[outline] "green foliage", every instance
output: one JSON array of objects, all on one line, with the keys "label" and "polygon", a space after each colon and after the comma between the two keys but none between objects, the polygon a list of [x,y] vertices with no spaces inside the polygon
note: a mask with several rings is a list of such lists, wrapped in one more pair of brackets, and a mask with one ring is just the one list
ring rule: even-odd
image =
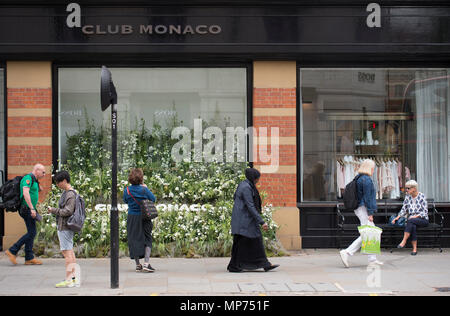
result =
[{"label": "green foliage", "polygon": [[[157,198],[157,203],[176,204],[199,204],[204,206],[205,211],[179,210],[163,210],[154,222],[152,255],[161,257],[229,256],[231,252],[232,238],[230,226],[234,192],[239,182],[245,179],[244,173],[247,163],[199,163],[189,162],[175,163],[171,158],[171,149],[178,140],[171,139],[170,129],[179,124],[174,118],[170,126],[164,129],[158,124],[154,126],[151,132],[145,128],[145,123],[142,119],[137,128],[119,135],[118,192],[119,203],[123,203],[122,198],[124,188],[128,185],[128,173],[131,168],[139,167],[144,170],[144,181]],[[81,234],[75,234],[75,252],[78,257],[107,257],[110,250],[109,227],[109,212],[96,210],[95,206],[99,204],[108,204],[111,198],[110,137],[110,130],[103,127],[99,128],[86,121],[86,128],[71,136],[67,136],[67,160],[61,168],[70,172],[72,185],[86,200],[87,218]],[[38,226],[35,247],[38,255],[51,257],[59,254],[59,245],[54,216],[46,213],[47,206],[57,206],[61,192],[54,184],[46,200],[39,208],[44,220]],[[269,225],[269,230],[263,233],[267,254],[284,255],[281,245],[276,240],[277,225],[272,219],[273,206],[265,205],[262,216]],[[121,256],[128,256],[126,225],[127,209],[119,211],[120,249]]]}]

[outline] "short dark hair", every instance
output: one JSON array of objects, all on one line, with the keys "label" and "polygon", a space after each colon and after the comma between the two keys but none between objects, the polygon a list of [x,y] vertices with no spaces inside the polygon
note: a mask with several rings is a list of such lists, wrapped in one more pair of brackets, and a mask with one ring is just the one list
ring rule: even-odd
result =
[{"label": "short dark hair", "polygon": [[55,182],[55,183],[59,183],[65,180],[68,182],[66,183],[70,183],[70,176],[68,172],[64,170],[62,171],[57,172],[53,178]]},{"label": "short dark hair", "polygon": [[133,185],[138,185],[143,184],[143,175],[144,177],[143,170],[140,168],[132,168],[129,174],[128,181]]}]

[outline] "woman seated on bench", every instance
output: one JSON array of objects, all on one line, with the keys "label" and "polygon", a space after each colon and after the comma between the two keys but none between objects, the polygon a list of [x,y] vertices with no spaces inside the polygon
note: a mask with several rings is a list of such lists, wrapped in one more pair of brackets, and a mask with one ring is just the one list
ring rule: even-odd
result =
[{"label": "woman seated on bench", "polygon": [[418,191],[418,185],[416,181],[411,180],[406,183],[405,187],[407,192],[402,208],[398,215],[392,222],[393,224],[401,217],[408,216],[407,223],[405,230],[403,239],[401,243],[396,248],[403,248],[406,244],[409,237],[411,237],[411,242],[413,249],[411,255],[417,255],[417,227],[424,227],[428,226],[429,222],[428,213],[428,207],[425,195]]}]

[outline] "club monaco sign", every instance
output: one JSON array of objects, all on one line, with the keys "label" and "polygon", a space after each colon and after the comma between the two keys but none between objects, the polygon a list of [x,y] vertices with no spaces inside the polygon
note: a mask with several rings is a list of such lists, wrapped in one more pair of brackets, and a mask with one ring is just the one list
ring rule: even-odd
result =
[{"label": "club monaco sign", "polygon": [[[159,212],[171,211],[188,212],[206,212],[209,210],[213,210],[216,208],[210,204],[194,204],[190,205],[186,204],[167,204],[162,203],[155,205],[158,211]],[[111,204],[95,204],[94,210],[98,212],[102,212],[111,211]],[[128,204],[118,204],[118,210],[121,212],[128,212]]]},{"label": "club monaco sign", "polygon": [[70,3],[65,10],[69,13],[66,20],[66,25],[70,28],[81,28],[82,33],[86,35],[128,35],[132,34],[149,35],[167,35],[165,34],[174,35],[216,35],[222,32],[221,26],[217,25],[208,25],[204,24],[192,25],[188,24],[184,25],[178,24],[173,24],[167,25],[161,24],[151,25],[153,24],[139,25],[122,24],[94,25],[81,25],[81,8],[79,4],[75,3]]},{"label": "club monaco sign", "polygon": [[137,32],[143,35],[147,34],[150,35],[157,34],[155,35],[173,34],[184,35],[193,34],[191,35],[199,34],[197,35],[211,34],[215,35],[221,33],[221,27],[217,25],[139,25],[138,27],[131,25],[85,25],[81,27],[82,33],[89,35],[105,35],[109,34],[111,35],[118,34],[125,35],[132,34]]}]

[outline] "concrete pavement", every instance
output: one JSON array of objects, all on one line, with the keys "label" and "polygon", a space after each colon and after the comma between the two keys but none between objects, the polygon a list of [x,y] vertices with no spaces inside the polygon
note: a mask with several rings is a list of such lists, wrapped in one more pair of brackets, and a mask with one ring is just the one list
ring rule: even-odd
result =
[{"label": "concrete pavement", "polygon": [[3,252],[0,253],[0,295],[152,295],[156,296],[173,295],[224,295],[228,296],[245,295],[427,295],[450,295],[450,255],[450,251],[446,248],[443,253],[430,249],[419,249],[419,254],[413,258],[408,249],[396,251],[392,254],[384,250],[378,259],[386,263],[379,268],[368,268],[366,255],[356,255],[350,258],[350,268],[344,268],[339,255],[339,251],[335,249],[305,250],[290,254],[292,256],[268,258],[273,264],[281,264],[279,268],[269,272],[258,271],[254,272],[230,273],[225,270],[230,258],[206,258],[196,259],[174,258],[151,258],[151,264],[157,271],[153,273],[136,273],[134,262],[127,258],[120,259],[120,284],[118,289],[110,289],[110,259],[77,259],[81,270],[81,282],[81,288],[58,289],[53,286],[64,278],[64,259],[43,259],[43,266],[25,266],[23,257],[18,259],[18,266],[13,266]]}]

